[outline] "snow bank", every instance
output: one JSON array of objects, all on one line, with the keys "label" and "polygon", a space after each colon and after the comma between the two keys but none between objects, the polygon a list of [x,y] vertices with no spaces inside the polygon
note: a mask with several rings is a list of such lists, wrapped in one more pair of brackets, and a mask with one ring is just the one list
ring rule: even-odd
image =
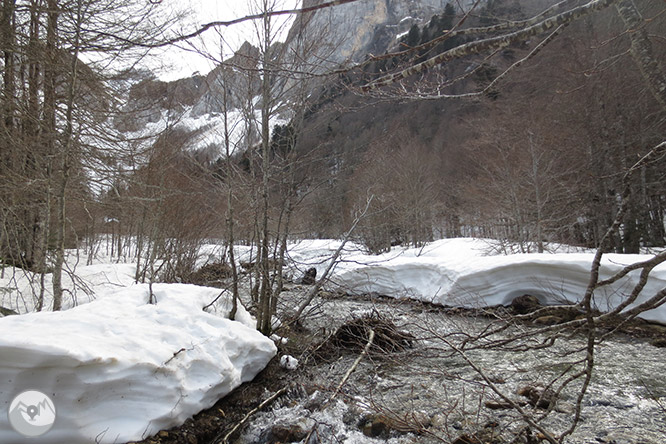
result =
[{"label": "snow bank", "polygon": [[[588,284],[593,253],[521,254],[487,256],[488,243],[478,239],[447,239],[432,243],[421,249],[396,249],[380,256],[371,256],[356,252],[346,253],[334,272],[333,279],[336,285],[347,291],[359,293],[377,293],[394,297],[406,297],[446,305],[470,307],[508,305],[515,297],[525,294],[535,295],[543,304],[559,304],[568,301],[580,301]],[[634,271],[613,285],[596,290],[594,302],[600,310],[605,311],[617,306],[637,282],[640,271]],[[649,259],[651,255],[630,255],[608,254],[603,257],[600,278],[605,279],[620,271],[626,265]],[[335,242],[323,243],[314,243],[309,261],[303,243],[296,245],[293,254],[304,264],[311,264],[322,271],[326,264],[320,260],[327,250],[331,253],[337,246]],[[651,276],[638,301],[643,301],[666,287],[666,264],[661,264],[652,271]],[[643,318],[666,323],[666,305],[642,314]]]},{"label": "snow bank", "polygon": [[[237,322],[225,318],[230,308],[230,300],[222,298],[206,312],[202,309],[217,296],[221,290],[180,284],[154,284],[153,291],[158,303],[148,304],[149,290],[147,285],[137,285],[115,292],[108,292],[89,303],[61,312],[32,313],[0,319],[0,403],[7,410],[13,397],[26,390],[37,390],[51,396],[58,413],[53,428],[42,437],[29,439],[33,443],[121,443],[149,436],[160,430],[181,424],[190,416],[211,405],[242,383],[253,379],[277,352],[273,342],[256,331],[251,316],[240,306]],[[0,443],[19,443],[25,440],[9,426],[6,414],[0,414]]]}]

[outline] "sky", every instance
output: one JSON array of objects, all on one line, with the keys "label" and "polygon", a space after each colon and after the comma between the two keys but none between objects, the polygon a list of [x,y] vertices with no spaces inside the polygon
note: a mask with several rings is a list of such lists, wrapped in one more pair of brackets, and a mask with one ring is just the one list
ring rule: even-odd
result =
[{"label": "sky", "polygon": [[[195,73],[205,74],[214,68],[218,60],[228,57],[246,41],[256,43],[254,27],[253,22],[246,22],[239,24],[210,30],[200,37],[180,44],[176,47],[171,47],[156,52],[156,57],[151,63],[151,68],[161,80],[174,80],[179,78],[188,77]],[[215,21],[226,21],[242,17],[257,11],[257,2],[262,4],[263,0],[166,0],[162,4],[166,11],[170,13],[182,11],[187,14],[186,19],[172,30],[176,32],[180,31],[187,33],[199,28],[203,24]],[[273,4],[276,10],[297,8],[301,4],[301,0],[268,0],[269,4]],[[283,27],[285,36],[289,25]]]}]

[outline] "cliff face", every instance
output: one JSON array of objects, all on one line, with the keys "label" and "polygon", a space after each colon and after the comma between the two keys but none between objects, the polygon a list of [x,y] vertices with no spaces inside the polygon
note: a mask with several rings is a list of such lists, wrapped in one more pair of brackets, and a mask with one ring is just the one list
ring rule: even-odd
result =
[{"label": "cliff face", "polygon": [[[396,37],[408,31],[413,24],[421,24],[427,22],[432,15],[442,12],[449,0],[365,0],[341,5],[331,8],[327,8],[299,16],[295,21],[287,39],[287,46],[294,48],[300,37],[305,36],[309,42],[316,42],[318,60],[327,62],[323,68],[350,62],[356,62],[365,58],[367,54],[381,54],[395,41]],[[323,0],[304,0],[304,7],[320,4]]]},{"label": "cliff face", "polygon": [[[279,66],[289,70],[318,74],[338,68],[342,65],[363,60],[370,54],[383,54],[415,24],[424,26],[433,15],[440,13],[451,0],[362,0],[356,2],[319,10],[296,17],[285,42],[273,44],[272,50],[276,59],[280,59]],[[247,76],[247,72],[255,72],[259,65],[259,49],[246,42],[233,56],[207,74],[170,82],[163,82],[153,78],[145,78],[132,87],[126,107],[127,111],[140,111],[131,118],[117,119],[116,125],[119,130],[127,132],[140,132],[149,125],[160,129],[161,120],[177,121],[183,116],[189,121],[187,130],[199,130],[199,122],[206,122],[209,127],[211,119],[225,110],[238,109],[248,103],[247,99],[259,94],[259,75]],[[274,87],[283,91],[299,90],[299,94],[308,94],[301,89],[303,80],[297,76],[287,77]],[[293,99],[288,94],[278,93],[279,101],[286,102]],[[324,0],[304,0],[304,6],[312,6]],[[318,80],[304,88],[312,91]],[[463,5],[467,2],[456,2]]]}]

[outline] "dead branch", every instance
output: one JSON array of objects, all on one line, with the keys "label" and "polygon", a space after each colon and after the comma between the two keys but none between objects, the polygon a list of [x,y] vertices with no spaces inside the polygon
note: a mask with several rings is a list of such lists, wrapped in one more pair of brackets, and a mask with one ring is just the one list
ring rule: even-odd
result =
[{"label": "dead branch", "polygon": [[372,194],[368,199],[363,210],[355,219],[350,229],[346,232],[340,245],[331,258],[329,264],[323,274],[315,283],[306,296],[305,300],[302,302],[294,316],[295,320],[299,319],[303,312],[316,296],[328,277],[328,276],[337,264],[338,259],[344,248],[358,224],[364,217],[367,213],[374,196]]},{"label": "dead branch", "polygon": [[263,401],[256,407],[250,411],[227,433],[220,440],[218,435],[212,444],[219,444],[228,443],[229,438],[241,427],[256,413],[261,410],[285,392],[289,387],[285,386]]},{"label": "dead branch", "polygon": [[375,335],[374,329],[369,329],[369,337],[364,349],[357,358],[353,364],[347,371],[334,392],[325,404],[330,402],[337,396],[341,389],[348,379],[353,371],[354,371],[360,362],[367,353],[372,345]]}]

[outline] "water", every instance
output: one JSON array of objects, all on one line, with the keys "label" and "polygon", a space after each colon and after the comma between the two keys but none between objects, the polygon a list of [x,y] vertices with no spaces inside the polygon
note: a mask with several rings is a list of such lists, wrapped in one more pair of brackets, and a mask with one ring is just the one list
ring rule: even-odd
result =
[{"label": "water", "polygon": [[[391,443],[396,444],[449,442],[461,436],[475,434],[488,442],[508,442],[527,427],[536,436],[535,424],[550,433],[560,434],[571,426],[582,378],[564,387],[549,412],[532,407],[518,392],[523,386],[542,388],[555,381],[555,388],[580,367],[586,343],[584,336],[566,333],[549,348],[518,350],[468,347],[463,355],[452,347],[460,347],[463,340],[490,327],[490,317],[453,315],[438,308],[417,303],[379,298],[340,297],[321,300],[303,325],[311,332],[318,332],[323,337],[351,318],[371,313],[393,321],[400,328],[418,338],[413,348],[386,356],[365,356],[334,399],[326,403],[361,351],[341,353],[327,360],[314,360],[307,352],[297,357],[304,365],[297,370],[301,393],[276,403],[271,410],[257,414],[238,441],[244,443],[261,443],[270,441],[270,428],[275,424],[296,425],[310,434],[298,442]],[[666,349],[653,347],[645,340],[616,335],[596,347],[593,377],[582,404],[580,420],[575,431],[564,443],[660,444],[666,441]],[[493,339],[501,339],[533,332],[532,326],[514,326]],[[495,390],[520,406],[521,410],[488,408],[487,402],[507,403]],[[297,286],[294,291],[285,294],[283,310],[295,306],[301,293]],[[509,344],[517,348],[542,343],[547,336],[540,335]],[[524,415],[535,422],[531,425],[526,424]],[[366,436],[378,432],[376,437]]]}]

